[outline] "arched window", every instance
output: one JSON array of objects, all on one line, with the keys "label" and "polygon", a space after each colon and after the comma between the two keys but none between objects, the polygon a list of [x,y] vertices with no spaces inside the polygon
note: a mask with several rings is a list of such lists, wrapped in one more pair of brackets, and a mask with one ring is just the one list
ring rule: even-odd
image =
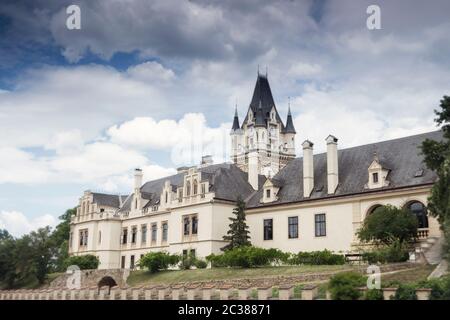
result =
[{"label": "arched window", "polygon": [[367,210],[367,214],[366,217],[370,215],[375,212],[378,208],[382,207],[382,205],[378,204],[376,204],[369,208],[368,212]]},{"label": "arched window", "polygon": [[197,195],[198,191],[198,185],[197,180],[194,180],[193,187],[193,194],[196,195]]},{"label": "arched window", "polygon": [[418,228],[428,228],[428,223],[427,212],[426,208],[421,202],[417,201],[414,201],[407,204],[407,209],[413,214],[417,217],[418,223]]},{"label": "arched window", "polygon": [[191,186],[190,181],[187,181],[186,191],[186,195],[189,196],[190,196],[191,190]]},{"label": "arched window", "polygon": [[168,203],[168,193],[166,190],[165,195],[165,203]]}]

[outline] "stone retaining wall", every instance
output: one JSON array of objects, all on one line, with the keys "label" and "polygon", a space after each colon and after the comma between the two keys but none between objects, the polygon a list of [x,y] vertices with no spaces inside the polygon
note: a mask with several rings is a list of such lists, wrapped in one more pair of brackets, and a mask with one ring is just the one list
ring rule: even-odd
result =
[{"label": "stone retaining wall", "polygon": [[[265,286],[254,288],[248,286],[232,287],[229,284],[217,287],[209,287],[192,286],[187,288],[183,287],[152,286],[148,287],[123,288],[115,287],[110,290],[105,288],[99,290],[98,287],[67,290],[66,289],[28,290],[16,290],[0,291],[0,300],[312,300],[317,299],[319,294],[317,285],[307,285],[302,287],[300,297],[294,298],[294,285],[285,285],[277,287]],[[432,289],[421,288],[416,290],[417,300],[428,300]],[[383,299],[388,300],[395,295],[396,288],[383,288]],[[331,299],[331,295],[327,291],[326,299]],[[364,292],[367,288],[359,288]],[[278,292],[276,297],[273,292]]]}]

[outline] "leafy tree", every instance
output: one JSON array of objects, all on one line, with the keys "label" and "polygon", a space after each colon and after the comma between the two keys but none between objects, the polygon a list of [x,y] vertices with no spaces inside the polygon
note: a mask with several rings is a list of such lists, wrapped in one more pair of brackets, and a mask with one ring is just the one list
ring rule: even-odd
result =
[{"label": "leafy tree", "polygon": [[97,269],[99,264],[99,260],[96,256],[92,255],[83,255],[79,256],[72,256],[67,258],[64,262],[64,269],[67,269],[68,266],[74,265],[78,266],[81,270],[93,269]]},{"label": "leafy tree", "polygon": [[54,267],[55,271],[65,271],[65,261],[68,257],[68,245],[70,233],[70,221],[72,216],[76,214],[76,208],[65,210],[67,211],[58,218],[63,221],[57,225],[51,236],[54,243],[56,254],[54,263],[55,263]]},{"label": "leafy tree", "polygon": [[46,278],[48,273],[52,270],[53,262],[55,258],[55,250],[54,243],[51,237],[51,229],[47,226],[47,227],[38,229],[37,231],[31,231],[30,236],[31,246],[33,250],[33,253],[31,258],[34,265],[35,276],[37,279],[39,284],[42,284]]},{"label": "leafy tree", "polygon": [[2,283],[9,288],[13,286],[15,279],[15,262],[14,255],[15,239],[9,234],[7,230],[0,230],[0,283]]},{"label": "leafy tree", "polygon": [[374,242],[378,244],[391,245],[397,242],[400,246],[412,240],[416,237],[418,224],[416,217],[407,210],[403,210],[390,205],[386,205],[378,208],[366,218],[361,228],[358,232],[359,239],[364,242]]},{"label": "leafy tree", "polygon": [[447,259],[450,259],[450,170],[450,96],[444,96],[440,103],[441,110],[434,110],[437,117],[435,120],[436,124],[440,126],[443,132],[443,141],[438,141],[427,139],[422,143],[421,149],[424,156],[424,161],[428,168],[436,172],[438,176],[438,179],[433,186],[431,190],[431,194],[428,199],[428,209],[431,215],[437,218],[443,231],[446,241],[446,250]]},{"label": "leafy tree", "polygon": [[228,219],[232,222],[229,225],[230,228],[227,233],[228,234],[222,237],[226,241],[230,242],[220,250],[224,251],[229,250],[240,247],[245,246],[249,246],[251,245],[248,227],[246,223],[245,207],[245,203],[240,196],[237,200],[237,207],[233,211],[234,216]]}]

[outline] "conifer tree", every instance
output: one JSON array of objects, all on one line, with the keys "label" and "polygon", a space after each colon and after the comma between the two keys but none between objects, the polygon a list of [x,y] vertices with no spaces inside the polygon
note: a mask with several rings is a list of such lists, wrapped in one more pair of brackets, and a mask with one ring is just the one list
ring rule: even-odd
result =
[{"label": "conifer tree", "polygon": [[233,211],[234,217],[229,218],[231,222],[229,225],[230,229],[228,230],[227,235],[223,236],[224,241],[230,241],[225,247],[221,248],[222,251],[230,250],[238,247],[247,246],[251,245],[249,232],[248,229],[249,228],[246,222],[245,207],[245,203],[240,196],[237,200],[237,205]]}]

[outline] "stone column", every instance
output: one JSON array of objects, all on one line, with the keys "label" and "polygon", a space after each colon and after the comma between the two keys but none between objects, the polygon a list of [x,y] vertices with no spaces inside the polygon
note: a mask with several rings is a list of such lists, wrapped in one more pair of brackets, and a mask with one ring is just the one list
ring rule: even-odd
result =
[{"label": "stone column", "polygon": [[172,300],[180,300],[182,292],[183,290],[184,292],[184,286],[180,285],[173,285],[172,287],[171,285],[171,290]]},{"label": "stone column", "polygon": [[118,296],[119,290],[119,288],[117,287],[113,287],[112,289],[111,287],[109,298],[111,300],[116,300]]},{"label": "stone column", "polygon": [[194,300],[198,297],[199,293],[199,286],[198,284],[194,284],[187,287],[187,300]]},{"label": "stone column", "polygon": [[202,300],[211,300],[212,294],[214,289],[214,285],[206,285],[201,288],[202,293]]},{"label": "stone column", "polygon": [[292,298],[293,298],[294,293],[294,289],[293,285],[286,284],[284,285],[280,285],[279,290],[279,300],[289,300]]},{"label": "stone column", "polygon": [[168,287],[164,286],[159,286],[156,288],[157,292],[158,300],[165,300],[167,292],[168,292]]},{"label": "stone column", "polygon": [[140,300],[140,296],[142,291],[142,287],[136,287],[138,288],[133,288],[132,291],[132,300]]},{"label": "stone column", "polygon": [[429,299],[432,289],[428,288],[419,288],[417,289],[416,290],[417,300],[429,300]]},{"label": "stone column", "polygon": [[383,293],[384,300],[390,300],[390,298],[394,296],[397,290],[397,288],[384,288],[382,289]]},{"label": "stone column", "polygon": [[302,288],[301,293],[301,299],[304,300],[313,300],[317,298],[318,294],[318,289],[317,285],[309,284],[311,285],[306,285]]},{"label": "stone column", "polygon": [[238,299],[241,300],[248,300],[250,296],[251,292],[251,287],[248,285],[243,285],[238,288]]},{"label": "stone column", "polygon": [[88,299],[91,300],[96,300],[96,296],[98,288],[96,287],[91,287],[89,288],[89,292]]},{"label": "stone column", "polygon": [[272,287],[268,285],[264,285],[257,288],[258,296],[258,300],[267,300],[272,297]]},{"label": "stone column", "polygon": [[224,284],[226,285],[222,285],[219,289],[220,300],[229,300],[231,292],[232,285],[228,285]]},{"label": "stone column", "polygon": [[153,286],[149,286],[144,288],[144,299],[147,300],[152,300],[152,294],[154,290],[154,287]]}]

